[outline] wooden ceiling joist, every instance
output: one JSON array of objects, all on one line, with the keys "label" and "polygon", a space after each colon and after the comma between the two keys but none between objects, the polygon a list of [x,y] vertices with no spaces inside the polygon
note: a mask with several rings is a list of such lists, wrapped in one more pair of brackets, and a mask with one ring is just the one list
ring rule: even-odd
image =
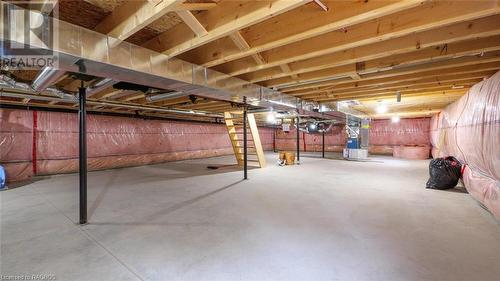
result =
[{"label": "wooden ceiling joist", "polygon": [[119,6],[108,16],[96,26],[95,30],[99,32],[104,33],[112,37],[122,40],[126,39],[171,11],[182,1],[180,0],[161,0],[156,3],[149,1],[129,1]]},{"label": "wooden ceiling joist", "polygon": [[[327,103],[341,101],[357,100],[353,108],[378,118],[375,107],[382,100],[392,106],[386,116],[422,116],[436,112],[457,99],[476,83],[500,70],[500,0],[460,1],[407,0],[373,1],[348,0],[344,1],[321,1],[329,10],[321,10],[314,0],[270,0],[258,1],[236,0],[227,1],[175,0],[104,1],[98,0],[86,0],[85,7],[95,6],[95,18],[85,23],[70,19],[78,16],[79,11],[69,11],[74,5],[59,5],[62,13],[71,23],[84,26],[96,26],[95,30],[192,63],[205,66],[240,79],[230,85],[226,75],[209,72],[207,86],[230,88],[239,92],[249,82],[276,89],[286,94],[307,100]],[[206,120],[200,117],[161,112],[161,109],[198,110],[217,113],[236,110],[233,104],[205,98],[192,99],[189,95],[150,103],[143,92],[122,90],[109,87],[92,96],[89,100],[128,105],[93,106],[94,110],[105,112],[136,113],[130,106],[148,106],[148,109],[136,111],[140,114],[181,119]],[[43,102],[19,98],[1,99],[11,103],[74,109],[78,106],[53,100]],[[69,77],[55,84],[57,88],[74,93],[80,82]],[[133,65],[148,67],[151,58],[146,56]],[[400,92],[404,98],[400,103],[396,102],[396,92]],[[30,5],[32,9],[40,10],[40,5]],[[58,0],[46,0],[47,6]],[[42,12],[50,14],[50,10],[45,11],[42,4]],[[30,77],[21,80],[29,83]]]},{"label": "wooden ceiling joist", "polygon": [[208,34],[207,30],[205,28],[190,11],[184,10],[176,11],[176,13],[191,30],[199,37],[204,36]]},{"label": "wooden ceiling joist", "polygon": [[128,102],[140,99],[145,97],[145,94],[143,93],[138,93],[127,97],[125,97],[122,99],[119,100],[122,101]]},{"label": "wooden ceiling joist", "polygon": [[[468,89],[464,88],[462,89],[456,89],[436,91],[427,91],[409,92],[405,92],[401,93],[402,95],[402,101],[400,102],[405,102],[409,99],[415,100],[419,100],[423,98],[427,99],[432,98],[440,98],[444,97],[455,98],[459,97],[466,93]],[[360,102],[377,101],[381,100],[385,101],[390,100],[396,101],[396,96],[394,92],[390,94],[378,95],[374,97],[372,96],[365,97],[359,96],[355,99]]]},{"label": "wooden ceiling joist", "polygon": [[290,64],[284,64],[280,65],[280,67],[283,73],[290,75],[293,79],[299,79],[296,73],[292,73],[292,71],[289,65]]},{"label": "wooden ceiling joist", "polygon": [[[395,90],[392,89],[381,92],[357,93],[346,95],[331,95],[324,94],[313,99],[320,102],[346,101],[371,98],[376,100],[388,95],[392,95],[395,96],[397,90],[403,95],[410,93],[418,94],[423,92],[442,91],[453,90],[452,88],[456,83],[451,83],[447,84],[435,85],[417,86],[409,87],[405,89]],[[461,84],[465,87],[462,89],[468,89],[480,79],[473,79],[475,80],[461,81]]]},{"label": "wooden ceiling joist", "polygon": [[412,88],[423,89],[438,87],[446,85],[451,85],[449,89],[453,86],[460,86],[463,82],[466,86],[471,81],[480,81],[484,78],[492,75],[495,71],[487,71],[485,72],[476,72],[478,73],[463,75],[465,74],[450,75],[437,78],[425,78],[417,80],[400,82],[388,85],[382,85],[360,88],[345,89],[336,91],[331,91],[321,94],[316,93],[304,95],[298,95],[301,97],[316,100],[317,97],[327,96],[328,97],[336,97],[349,96],[359,94],[372,94],[376,95],[390,91],[394,92]]},{"label": "wooden ceiling joist", "polygon": [[[496,15],[480,19],[461,23],[410,35],[338,52],[316,58],[290,63],[294,74],[298,74],[321,70],[328,68],[391,56],[400,54],[404,55],[411,52],[420,56],[422,60],[437,57],[450,56],[464,54],[498,47],[498,37],[492,37],[500,34],[500,27],[498,23],[500,20],[500,16]],[[268,69],[246,74],[240,77],[254,83],[288,76],[289,75],[274,69]],[[267,82],[262,85],[271,86],[276,86],[294,81],[289,78]]]},{"label": "wooden ceiling joist", "polygon": [[[243,51],[251,49],[250,45],[247,42],[243,37],[239,31],[232,33],[229,36],[233,42],[239,49]],[[262,55],[258,53],[256,53],[252,55],[253,60],[254,59],[257,64],[265,64],[266,62]]]},{"label": "wooden ceiling joist", "polygon": [[399,91],[411,90],[428,91],[432,89],[451,89],[457,86],[470,86],[481,81],[486,77],[490,76],[495,72],[491,72],[478,73],[475,75],[451,75],[438,80],[434,79],[425,79],[414,81],[401,83],[384,87],[375,87],[364,89],[359,89],[345,90],[333,93],[318,94],[317,95],[303,97],[308,99],[312,99],[316,101],[337,100],[340,98],[346,98],[350,99],[355,98],[358,96],[364,96],[369,95],[374,96],[378,96],[389,93],[395,93]]},{"label": "wooden ceiling joist", "polygon": [[244,28],[270,18],[276,15],[287,11],[302,5],[311,0],[275,0],[271,4],[266,1],[229,1],[212,9],[200,14],[199,20],[206,28],[209,33],[207,36],[193,38],[182,26],[176,26],[145,43],[144,46],[171,56],[175,56],[183,53],[218,39],[229,35]]},{"label": "wooden ceiling joist", "polygon": [[100,99],[113,99],[113,98],[125,95],[132,94],[131,92],[126,91],[119,89],[117,89],[109,92],[101,96]]},{"label": "wooden ceiling joist", "polygon": [[487,63],[481,65],[472,65],[464,67],[425,71],[415,74],[397,75],[399,76],[388,77],[373,79],[362,80],[354,82],[344,83],[333,86],[326,87],[315,90],[304,92],[291,92],[295,95],[302,94],[303,96],[332,91],[335,92],[340,92],[344,90],[355,89],[361,89],[373,86],[383,86],[420,80],[426,78],[434,78],[439,79],[440,76],[447,75],[445,76],[454,75],[466,75],[470,74],[473,75],[479,72],[494,71],[500,69],[500,61]]},{"label": "wooden ceiling joist", "polygon": [[[496,14],[500,13],[500,8],[494,0],[477,2],[473,1],[447,2],[440,1],[427,3],[421,7],[409,10],[353,26],[345,32],[332,32],[303,41],[290,44],[282,48],[276,48],[263,53],[267,60],[267,64],[235,68],[228,64],[222,66],[217,70],[236,76],[246,73],[294,62],[322,56],[378,42],[429,30]],[[413,44],[413,48],[420,47]]]},{"label": "wooden ceiling joist", "polygon": [[306,95],[327,92],[332,90],[337,91],[342,89],[357,88],[369,85],[381,85],[414,80],[431,77],[437,77],[441,75],[461,74],[472,73],[483,71],[492,71],[500,69],[500,56],[496,61],[490,62],[486,62],[482,64],[473,64],[467,65],[467,64],[452,66],[454,65],[442,65],[441,67],[416,69],[415,71],[410,71],[398,73],[396,72],[389,75],[382,75],[376,76],[376,75],[361,79],[358,81],[353,82],[347,81],[343,81],[330,86],[321,87],[290,92],[288,94],[301,95]]},{"label": "wooden ceiling joist", "polygon": [[396,113],[376,114],[370,115],[371,117],[376,119],[381,118],[389,118],[396,115],[402,118],[409,118],[426,116],[430,116],[433,114],[439,113],[442,110],[438,108],[431,109],[425,108],[427,109],[407,110]]},{"label": "wooden ceiling joist", "polygon": [[[445,97],[451,99],[455,99],[460,97],[468,91],[467,87],[462,89],[452,89],[436,91],[417,91],[401,92],[401,102],[416,101],[424,99],[441,99]],[[392,91],[392,93],[374,96],[357,96],[355,100],[359,102],[387,101],[388,102],[397,102],[396,97],[396,93]],[[349,100],[348,98],[342,98],[337,101],[342,101]]]},{"label": "wooden ceiling joist", "polygon": [[[466,66],[472,66],[492,62],[496,62],[500,61],[500,51],[489,53],[487,53],[481,56],[465,56],[460,58],[444,60],[439,60],[423,64],[414,64],[409,66],[390,68],[384,71],[372,71],[362,75],[361,79],[354,81],[347,79],[338,79],[321,82],[282,89],[283,92],[288,93],[300,91],[315,91],[330,87],[336,87],[337,85],[357,82],[361,83],[364,81],[382,78],[395,77],[400,75],[415,74],[428,71],[437,70],[441,70],[445,75],[447,69]],[[376,60],[374,61],[367,62],[369,70],[375,69],[380,63]],[[330,70],[325,70],[325,76],[328,77],[333,74],[339,75],[338,71],[329,73]],[[480,69],[479,65],[476,69]]]},{"label": "wooden ceiling joist", "polygon": [[[362,73],[362,78],[385,77],[401,74],[415,73],[421,71],[469,65],[477,64],[486,62],[497,61],[500,59],[500,45],[485,49],[480,49],[475,52],[469,52],[456,55],[449,55],[439,56],[436,50],[436,57],[430,57],[412,54],[392,56],[387,58],[373,60],[364,62],[364,70]],[[303,81],[317,81],[318,78],[339,77],[346,77],[354,67],[354,65],[350,65],[331,68],[301,75]],[[325,81],[319,81],[315,83],[297,84],[291,84],[287,87],[280,91],[287,92],[322,87],[322,86],[335,85],[343,82],[347,79],[328,79]],[[285,81],[281,77],[280,81]]]},{"label": "wooden ceiling joist", "polygon": [[190,11],[200,11],[209,10],[217,6],[217,3],[213,2],[186,2],[180,4],[175,7],[175,11],[183,11],[181,10]]},{"label": "wooden ceiling joist", "polygon": [[397,90],[416,85],[431,85],[447,83],[451,81],[478,79],[483,79],[496,71],[488,70],[482,71],[463,74],[452,74],[433,77],[429,77],[410,79],[406,81],[396,81],[393,83],[388,83],[384,85],[368,84],[362,87],[345,87],[337,89],[337,88],[319,92],[295,93],[291,93],[291,95],[307,98],[312,98],[323,95],[342,95],[351,93],[368,92],[376,93],[376,91],[382,92],[388,89],[393,89]]},{"label": "wooden ceiling joist", "polygon": [[[405,0],[396,2],[374,1],[358,1],[354,2],[340,1],[330,1],[329,4],[333,7],[330,11],[319,14],[316,7],[309,7],[305,6],[291,11],[280,16],[274,17],[272,21],[267,21],[255,26],[248,28],[245,32],[249,38],[254,38],[249,42],[252,48],[241,52],[233,52],[226,50],[222,47],[217,50],[209,50],[201,48],[198,52],[204,52],[206,55],[204,59],[195,62],[206,66],[211,67],[266,51],[293,43],[307,40],[313,37],[322,35],[336,30],[340,30],[349,26],[367,21],[415,7],[421,5],[422,1],[414,0]],[[217,58],[209,55],[214,53],[219,54]],[[267,36],[260,36],[265,33]]]},{"label": "wooden ceiling joist", "polygon": [[324,11],[325,11],[325,12],[329,10],[328,6],[325,5],[322,1],[318,0],[313,0],[314,3]]}]

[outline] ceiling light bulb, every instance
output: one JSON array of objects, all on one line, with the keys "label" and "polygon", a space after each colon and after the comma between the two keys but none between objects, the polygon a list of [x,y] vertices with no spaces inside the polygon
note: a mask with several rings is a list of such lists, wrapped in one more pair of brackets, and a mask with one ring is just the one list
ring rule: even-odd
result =
[{"label": "ceiling light bulb", "polygon": [[276,121],[276,119],[275,112],[270,112],[267,116],[267,122],[270,123],[274,124]]},{"label": "ceiling light bulb", "polygon": [[386,113],[388,109],[386,105],[384,104],[379,104],[376,109],[376,112],[380,114],[385,113]]}]

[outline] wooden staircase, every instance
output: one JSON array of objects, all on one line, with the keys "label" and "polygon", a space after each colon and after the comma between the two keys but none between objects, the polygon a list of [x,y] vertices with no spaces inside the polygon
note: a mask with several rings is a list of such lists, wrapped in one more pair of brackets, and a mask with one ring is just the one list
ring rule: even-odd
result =
[{"label": "wooden staircase", "polygon": [[[243,112],[225,112],[224,115],[229,137],[231,141],[234,153],[239,166],[244,166],[244,155],[243,132]],[[254,114],[248,113],[247,116],[247,151],[248,159],[247,159],[249,166],[252,164],[256,165],[261,168],[265,167],[266,163],[265,158],[256,123]]]}]

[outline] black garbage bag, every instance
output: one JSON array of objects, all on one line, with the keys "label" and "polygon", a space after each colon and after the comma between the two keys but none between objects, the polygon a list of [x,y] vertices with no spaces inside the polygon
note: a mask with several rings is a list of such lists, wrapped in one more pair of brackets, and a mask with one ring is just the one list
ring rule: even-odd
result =
[{"label": "black garbage bag", "polygon": [[444,158],[437,158],[430,161],[429,168],[430,177],[426,184],[426,188],[431,189],[437,189],[441,190],[454,188],[458,183],[461,176],[461,170],[462,164],[455,158],[451,156]]}]

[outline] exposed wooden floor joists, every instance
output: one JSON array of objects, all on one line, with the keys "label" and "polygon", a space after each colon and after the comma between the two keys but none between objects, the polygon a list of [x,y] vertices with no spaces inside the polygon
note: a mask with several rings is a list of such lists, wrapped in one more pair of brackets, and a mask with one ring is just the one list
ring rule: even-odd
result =
[{"label": "exposed wooden floor joists", "polygon": [[[375,117],[382,117],[370,111],[374,101],[391,98],[398,91],[405,97],[401,104],[390,105],[402,115],[425,115],[443,108],[464,94],[470,86],[500,69],[500,0],[462,1],[396,0],[392,1],[321,1],[324,7],[320,7],[311,0],[217,1],[209,0],[203,1],[167,0],[115,1],[86,0],[67,5],[64,1],[56,6],[64,20],[145,47],[267,87],[274,88],[286,94],[321,103],[355,100],[360,111],[367,110]],[[117,89],[111,86],[94,95],[91,99],[188,110],[203,110],[219,113],[233,109],[235,104],[186,96],[148,103],[148,93],[132,90]],[[70,92],[76,92],[80,83],[68,77],[52,86]],[[71,106],[58,101],[6,100],[11,103],[37,104],[45,107]],[[9,75],[28,82],[36,75],[13,71]],[[81,13],[88,13],[89,7],[93,14],[82,19]],[[103,107],[98,110],[120,110],[116,108]],[[31,7],[40,11],[40,5]],[[59,1],[45,1],[49,4]]]}]

